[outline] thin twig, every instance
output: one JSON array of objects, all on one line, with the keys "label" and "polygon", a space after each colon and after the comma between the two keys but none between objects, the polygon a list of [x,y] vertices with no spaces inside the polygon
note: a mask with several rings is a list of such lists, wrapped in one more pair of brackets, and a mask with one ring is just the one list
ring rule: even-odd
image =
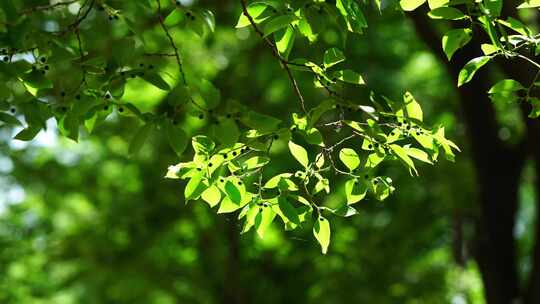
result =
[{"label": "thin twig", "polygon": [[289,67],[289,62],[280,55],[278,50],[274,43],[267,37],[264,34],[258,27],[255,22],[252,16],[248,12],[246,0],[240,0],[243,9],[243,13],[248,19],[251,25],[255,31],[263,40],[269,47],[272,51],[272,54],[279,60],[281,65],[285,70],[290,80],[294,90],[300,102],[301,107],[304,113],[307,114],[307,111],[305,105],[305,101],[298,84],[291,71]]}]

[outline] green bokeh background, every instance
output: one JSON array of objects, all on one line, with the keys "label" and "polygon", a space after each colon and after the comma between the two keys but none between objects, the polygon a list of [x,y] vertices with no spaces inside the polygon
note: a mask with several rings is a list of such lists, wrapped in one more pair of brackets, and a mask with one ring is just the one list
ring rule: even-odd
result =
[{"label": "green bokeh background", "polygon": [[[394,179],[397,192],[383,203],[368,199],[358,204],[359,214],[351,218],[332,218],[332,241],[328,255],[323,256],[309,228],[287,233],[276,222],[263,240],[251,232],[241,235],[235,215],[218,215],[203,202],[183,203],[183,182],[163,179],[168,166],[180,161],[168,145],[165,137],[155,134],[136,156],[128,158],[128,144],[139,121],[115,114],[92,135],[84,135],[78,144],[57,135],[52,121],[50,130],[28,144],[11,140],[14,130],[0,127],[0,303],[153,303],[158,304],[183,303],[483,303],[482,285],[474,262],[470,258],[458,266],[455,254],[457,226],[467,239],[471,232],[475,193],[474,177],[455,92],[455,82],[418,38],[412,25],[400,12],[387,11],[381,15],[373,9],[365,12],[370,26],[364,35],[348,37],[344,50],[348,58],[347,66],[362,73],[371,89],[397,100],[408,89],[422,104],[428,124],[445,124],[448,136],[464,149],[454,164],[442,160],[436,167],[420,166],[420,177],[412,177],[397,163],[384,169],[384,173]],[[188,74],[209,79],[221,90],[222,100],[235,100],[286,120],[298,107],[286,75],[268,50],[251,31],[233,29],[241,7],[233,1],[200,1],[194,5],[210,8],[215,13],[218,26],[214,35],[203,39],[181,29],[172,30],[182,53]],[[517,233],[523,254],[529,253],[534,195],[531,178],[526,173],[520,193],[523,208],[519,216]],[[129,82],[124,99],[147,111],[157,108],[166,93],[139,80]],[[329,28],[315,45],[299,40],[291,56],[320,60],[325,49],[340,40],[339,33]],[[497,108],[506,133],[515,139],[521,128],[510,105]],[[106,44],[108,39],[98,35],[120,26],[91,18],[83,33]],[[325,98],[324,92],[312,88],[310,75],[298,74],[308,105],[315,105]],[[275,171],[292,167],[295,163],[281,143],[273,149]],[[172,80],[177,76],[174,60],[154,59],[153,63]],[[188,116],[182,123],[191,135],[204,132],[205,122]],[[148,43],[158,49],[167,43],[157,28],[148,34]],[[337,189],[324,202],[330,206],[343,201],[342,182],[336,178]],[[351,90],[348,94],[365,104],[365,92]]]}]

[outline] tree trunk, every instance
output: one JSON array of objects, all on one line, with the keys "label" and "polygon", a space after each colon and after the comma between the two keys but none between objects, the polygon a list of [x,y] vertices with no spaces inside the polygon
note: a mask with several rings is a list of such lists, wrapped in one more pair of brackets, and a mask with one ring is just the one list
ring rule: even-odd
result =
[{"label": "tree trunk", "polygon": [[[484,285],[486,302],[490,304],[511,304],[521,298],[517,269],[516,246],[514,236],[515,217],[518,206],[518,188],[525,157],[522,146],[508,147],[498,137],[499,127],[495,118],[495,111],[486,93],[492,83],[485,68],[468,84],[459,89],[459,96],[469,139],[472,156],[476,173],[477,194],[476,203],[478,210],[475,223],[474,257],[478,264]],[[430,24],[425,11],[418,11],[410,15],[418,34],[444,65],[453,79],[457,79],[460,69],[471,59],[481,55],[479,44],[473,41],[465,48],[459,51],[450,62],[445,58],[440,45],[441,34],[433,32],[434,27]]]}]

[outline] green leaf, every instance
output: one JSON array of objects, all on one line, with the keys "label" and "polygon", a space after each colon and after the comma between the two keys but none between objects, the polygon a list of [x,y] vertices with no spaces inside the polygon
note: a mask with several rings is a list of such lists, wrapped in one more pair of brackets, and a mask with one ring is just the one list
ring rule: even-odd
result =
[{"label": "green leaf", "polygon": [[237,187],[237,186],[230,181],[227,181],[225,185],[225,191],[227,195],[227,196],[233,203],[237,204],[237,205],[241,203],[242,198],[240,190]]},{"label": "green leaf", "polygon": [[4,123],[13,125],[18,126],[22,126],[22,124],[16,117],[6,113],[2,112],[0,112],[0,121],[3,121]]},{"label": "green leaf", "polygon": [[275,32],[288,26],[294,21],[298,18],[297,17],[293,15],[287,14],[285,15],[277,16],[266,23],[263,30],[264,36],[267,36]]},{"label": "green leaf", "polygon": [[306,149],[299,145],[298,145],[291,141],[290,140],[288,145],[291,153],[297,161],[301,164],[306,168],[308,168],[309,162],[308,154],[306,150]]},{"label": "green leaf", "polygon": [[329,68],[344,61],[346,59],[342,51],[336,48],[333,48],[329,49],[325,52],[323,61],[325,68]]},{"label": "green leaf", "polygon": [[458,87],[459,87],[471,81],[473,78],[476,72],[483,66],[490,61],[491,57],[489,56],[482,56],[473,59],[468,62],[459,73],[458,82]]},{"label": "green leaf", "polygon": [[300,220],[298,214],[296,210],[293,206],[285,197],[281,196],[278,199],[278,205],[280,210],[287,219],[289,221],[297,225],[300,225]]},{"label": "green leaf", "polygon": [[255,220],[255,228],[260,238],[264,238],[265,233],[268,228],[273,221],[276,215],[276,213],[269,207],[263,207],[261,211],[256,215]]},{"label": "green leaf", "polygon": [[231,201],[230,197],[225,197],[221,202],[218,212],[220,214],[226,213],[230,213],[238,210],[248,204],[250,200],[250,198],[242,201],[241,202],[237,204]]},{"label": "green leaf", "polygon": [[488,92],[490,94],[494,94],[508,92],[516,92],[522,90],[526,90],[526,89],[522,84],[515,80],[511,79],[506,79],[500,81],[491,88]]},{"label": "green leaf", "polygon": [[128,150],[130,155],[136,154],[141,148],[148,137],[153,128],[153,124],[147,123],[139,128],[130,142],[129,146],[129,150]]},{"label": "green leaf", "polygon": [[408,155],[405,149],[398,145],[394,144],[390,145],[390,147],[391,151],[393,151],[394,155],[398,157],[410,170],[415,172],[416,173],[417,173],[416,169],[412,160]]},{"label": "green leaf", "polygon": [[527,8],[531,8],[540,7],[540,0],[525,0],[522,4],[517,7],[519,9]]},{"label": "green leaf", "polygon": [[25,141],[30,141],[35,138],[35,136],[39,133],[41,129],[38,127],[33,126],[29,126],[25,129],[24,129],[17,134],[14,138],[18,140]]},{"label": "green leaf", "polygon": [[466,45],[471,40],[472,36],[472,31],[469,29],[454,29],[449,31],[443,36],[442,41],[442,46],[445,53],[448,59],[450,61],[456,51]]},{"label": "green leaf", "polygon": [[292,177],[292,174],[290,173],[281,173],[283,174],[279,174],[273,177],[269,180],[266,183],[263,188],[268,189],[278,188],[279,182],[283,179],[288,179]]},{"label": "green leaf", "polygon": [[428,154],[424,151],[416,148],[408,147],[404,147],[404,148],[406,152],[409,156],[429,164],[433,164]]},{"label": "green leaf", "polygon": [[188,138],[184,130],[180,126],[175,124],[175,122],[168,121],[166,127],[167,138],[169,143],[171,147],[176,153],[178,156],[182,156],[188,144]]},{"label": "green leaf", "polygon": [[330,243],[330,239],[331,235],[330,225],[327,219],[321,216],[319,216],[319,217],[315,222],[313,228],[313,233],[315,237],[319,243],[321,247],[322,254],[326,254]]},{"label": "green leaf", "polygon": [[505,21],[506,20],[497,19],[497,22],[515,31],[516,32],[521,34],[525,36],[531,36],[531,32],[527,26],[526,26],[520,21],[511,17],[510,17]]},{"label": "green leaf", "polygon": [[339,216],[346,217],[350,217],[354,215],[358,214],[358,211],[354,208],[348,205],[344,205],[339,208],[335,210],[332,210],[333,213]]},{"label": "green leaf", "polygon": [[196,154],[209,155],[213,151],[215,147],[215,143],[209,138],[208,137],[203,135],[199,135],[192,138],[192,145],[194,150]]},{"label": "green leaf", "polygon": [[246,114],[242,115],[240,119],[242,123],[249,127],[258,131],[261,133],[269,133],[277,130],[279,125],[281,124],[281,120],[275,118],[270,116],[258,113],[254,111],[248,111]]},{"label": "green leaf", "polygon": [[340,13],[343,17],[345,21],[348,31],[356,33],[362,33],[363,29],[367,27],[367,22],[356,1],[348,0],[336,0],[336,7]]},{"label": "green leaf", "polygon": [[540,99],[536,98],[530,98],[529,101],[531,104],[532,108],[530,113],[528,117],[531,118],[536,118],[540,117]]},{"label": "green leaf", "polygon": [[401,6],[404,11],[413,11],[419,7],[427,1],[425,0],[401,0],[400,3]]},{"label": "green leaf", "polygon": [[222,119],[212,125],[211,129],[213,136],[215,136],[216,140],[220,142],[226,146],[230,146],[237,142],[241,135],[240,131],[236,123],[233,119]]},{"label": "green leaf", "polygon": [[333,109],[335,105],[335,101],[331,99],[326,99],[318,105],[310,110],[309,112],[307,124],[304,129],[311,129],[319,120],[322,115],[327,112]]},{"label": "green leaf", "polygon": [[361,75],[354,71],[346,69],[347,70],[337,71],[333,76],[334,78],[343,82],[359,85],[363,85],[365,84],[364,80]]},{"label": "green leaf", "polygon": [[[272,15],[265,13],[271,11],[268,9],[270,5],[263,3],[257,2],[259,3],[254,3],[250,4],[247,8],[248,14],[254,19],[255,23],[259,23],[265,20],[271,16]],[[249,26],[251,25],[249,19],[242,13],[236,25],[236,28],[240,28],[244,27]]]},{"label": "green leaf", "polygon": [[286,29],[276,32],[275,36],[276,46],[278,51],[284,59],[288,59],[294,44],[296,36],[296,33],[294,29],[290,27],[287,27]]},{"label": "green leaf", "polygon": [[169,85],[159,74],[155,73],[147,73],[147,72],[143,74],[140,77],[149,83],[160,89],[167,91],[170,91],[171,89]]},{"label": "green leaf", "polygon": [[499,17],[501,13],[503,5],[503,0],[483,0],[485,10],[490,17]]},{"label": "green leaf", "polygon": [[340,159],[347,168],[351,171],[352,171],[357,168],[360,164],[360,159],[357,153],[352,149],[349,148],[345,148],[340,151],[339,156]]},{"label": "green leaf", "polygon": [[484,55],[490,55],[496,53],[500,50],[500,48],[494,45],[490,44],[482,44],[481,46],[482,52],[483,50]]},{"label": "green leaf", "polygon": [[212,207],[216,206],[221,200],[221,192],[217,186],[213,185],[208,188],[201,194],[201,198],[206,202]]},{"label": "green leaf", "polygon": [[466,15],[459,10],[455,8],[451,7],[439,7],[432,10],[428,13],[429,17],[433,19],[457,20],[464,19],[466,18]]},{"label": "green leaf", "polygon": [[364,199],[367,193],[368,189],[367,184],[364,182],[357,179],[350,179],[346,181],[345,186],[345,191],[347,202],[348,205],[356,203]]},{"label": "green leaf", "polygon": [[439,7],[445,6],[451,1],[449,0],[428,0],[429,7],[432,11],[433,10]]},{"label": "green leaf", "polygon": [[204,173],[200,172],[190,178],[184,190],[185,201],[188,202],[189,200],[196,199],[199,194],[199,186],[200,186],[203,179],[203,174]]},{"label": "green leaf", "polygon": [[259,168],[263,166],[264,166],[270,162],[270,158],[262,156],[255,156],[248,159],[242,163],[242,167],[243,165],[247,170],[251,170]]},{"label": "green leaf", "polygon": [[416,100],[413,95],[409,92],[406,92],[403,98],[405,106],[405,109],[407,113],[407,117],[418,120],[419,121],[423,121],[423,112],[420,105]]}]

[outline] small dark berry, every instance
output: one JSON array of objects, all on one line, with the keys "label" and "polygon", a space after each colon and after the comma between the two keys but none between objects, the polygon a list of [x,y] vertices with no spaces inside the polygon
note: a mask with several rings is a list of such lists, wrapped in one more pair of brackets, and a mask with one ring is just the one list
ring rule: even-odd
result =
[{"label": "small dark berry", "polygon": [[212,163],[208,163],[208,167],[212,167],[214,165]]},{"label": "small dark berry", "polygon": [[119,18],[119,16],[118,15],[114,15],[114,19],[118,20]]},{"label": "small dark berry", "polygon": [[45,66],[44,67],[45,70],[49,70],[51,68],[47,65]]},{"label": "small dark berry", "polygon": [[111,22],[114,18],[114,17],[110,15],[108,18]]},{"label": "small dark berry", "polygon": [[235,152],[234,150],[232,153],[233,156],[236,156],[237,154],[236,150]]},{"label": "small dark berry", "polygon": [[241,186],[242,184],[241,180],[240,182],[239,180],[238,185]]},{"label": "small dark berry", "polygon": [[10,111],[13,115],[14,114],[16,113],[16,109],[15,108],[11,108]]},{"label": "small dark berry", "polygon": [[222,177],[222,179],[220,179],[220,182],[223,183],[225,181]]},{"label": "small dark berry", "polygon": [[227,157],[227,154],[223,154],[223,158],[226,159],[227,159],[228,155]]},{"label": "small dark berry", "polygon": [[202,115],[201,113],[198,117],[199,119],[203,119],[204,117],[203,113]]},{"label": "small dark berry", "polygon": [[106,105],[102,108],[106,111],[110,108],[108,107],[110,106]]},{"label": "small dark berry", "polygon": [[47,71],[43,70],[40,72],[44,75],[47,73],[45,72]]},{"label": "small dark berry", "polygon": [[9,61],[9,57],[5,56],[3,59],[4,62],[8,62]]},{"label": "small dark berry", "polygon": [[47,61],[45,57],[41,57],[40,60],[43,64],[44,63]]},{"label": "small dark berry", "polygon": [[197,168],[197,171],[202,171],[202,169],[201,168]]},{"label": "small dark berry", "polygon": [[276,140],[280,139],[279,138],[279,136],[278,135],[274,135],[273,139]]},{"label": "small dark berry", "polygon": [[370,143],[368,146],[369,149],[372,149],[373,147],[372,143],[371,145]]},{"label": "small dark berry", "polygon": [[364,177],[366,179],[370,178],[368,177],[370,176],[366,174]]},{"label": "small dark berry", "polygon": [[325,220],[323,217],[319,217],[319,219],[321,222]]},{"label": "small dark berry", "polygon": [[122,107],[121,107],[117,110],[122,113],[123,111],[124,113],[124,108]]}]

